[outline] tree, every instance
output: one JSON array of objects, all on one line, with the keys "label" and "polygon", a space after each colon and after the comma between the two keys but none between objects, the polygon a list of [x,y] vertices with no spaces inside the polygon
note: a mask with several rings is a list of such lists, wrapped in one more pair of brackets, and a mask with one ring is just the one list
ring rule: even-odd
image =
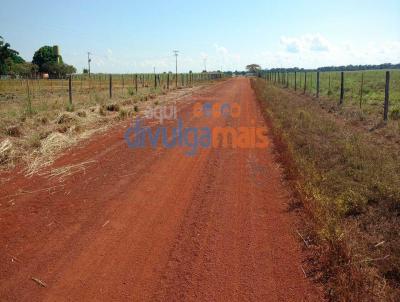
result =
[{"label": "tree", "polygon": [[64,75],[75,73],[76,69],[71,65],[66,64],[62,62],[62,57],[56,54],[53,47],[49,46],[44,46],[35,52],[33,58],[32,63],[36,64],[39,68],[40,72],[48,73],[51,78],[58,78],[66,76]]},{"label": "tree", "polygon": [[24,63],[25,62],[23,58],[19,56],[19,53],[15,50],[11,49],[9,43],[5,43],[3,37],[0,36],[0,74],[9,74],[11,66],[14,64]]},{"label": "tree", "polygon": [[[50,65],[48,64],[54,63],[58,63],[58,56],[54,51],[53,47],[49,46],[43,46],[35,52],[33,58],[32,63],[37,64],[35,65],[39,66],[39,71],[42,72],[48,72],[47,68],[45,67]],[[62,63],[62,60],[60,55],[60,63]]]},{"label": "tree", "polygon": [[246,68],[249,72],[254,73],[258,73],[261,69],[260,65],[256,64],[250,64],[246,66]]},{"label": "tree", "polygon": [[19,63],[15,64],[15,63],[11,66],[10,70],[10,74],[14,76],[18,75],[24,77],[31,77],[38,72],[38,66],[32,63],[28,62],[23,62],[25,63]]},{"label": "tree", "polygon": [[54,62],[49,62],[42,65],[42,70],[45,70],[46,74],[47,72],[51,78],[60,78],[66,76],[64,75],[75,73],[76,71],[75,67],[72,66],[67,64]]}]

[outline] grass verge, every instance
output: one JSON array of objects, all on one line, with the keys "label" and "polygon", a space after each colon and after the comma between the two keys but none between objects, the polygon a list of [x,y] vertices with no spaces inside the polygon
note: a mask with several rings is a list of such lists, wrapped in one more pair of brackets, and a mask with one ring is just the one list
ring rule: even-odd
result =
[{"label": "grass verge", "polygon": [[317,260],[309,270],[314,272],[313,277],[326,284],[328,300],[336,301],[395,301],[400,295],[400,238],[399,234],[400,218],[400,151],[397,145],[385,144],[385,140],[377,140],[374,134],[357,127],[322,108],[315,99],[297,96],[283,89],[272,86],[260,79],[254,79],[252,83],[267,122],[271,127],[277,156],[284,166],[287,180],[304,209],[307,217],[303,232],[307,232],[306,239],[314,250]]}]

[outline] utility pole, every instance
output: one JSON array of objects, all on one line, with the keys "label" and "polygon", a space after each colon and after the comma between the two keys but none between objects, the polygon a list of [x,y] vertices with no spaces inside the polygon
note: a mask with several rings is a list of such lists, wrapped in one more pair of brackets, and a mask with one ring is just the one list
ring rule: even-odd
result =
[{"label": "utility pole", "polygon": [[172,51],[174,52],[174,55],[176,59],[176,89],[178,86],[178,74],[177,70],[178,72],[177,65],[177,59],[179,51],[177,50]]},{"label": "utility pole", "polygon": [[89,52],[87,52],[88,58],[88,72],[89,78],[91,74],[90,67],[91,58],[90,57],[91,53]]}]

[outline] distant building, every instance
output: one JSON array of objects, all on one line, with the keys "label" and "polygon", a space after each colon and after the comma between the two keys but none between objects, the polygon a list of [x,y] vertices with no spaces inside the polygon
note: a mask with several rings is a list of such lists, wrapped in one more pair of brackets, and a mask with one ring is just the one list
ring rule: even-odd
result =
[{"label": "distant building", "polygon": [[61,59],[60,50],[58,45],[54,45],[53,47],[53,51],[56,56],[57,54],[57,63],[61,63]]}]

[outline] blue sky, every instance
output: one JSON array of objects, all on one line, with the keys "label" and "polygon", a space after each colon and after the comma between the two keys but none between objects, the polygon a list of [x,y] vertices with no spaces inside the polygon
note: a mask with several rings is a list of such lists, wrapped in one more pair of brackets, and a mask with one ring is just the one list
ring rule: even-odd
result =
[{"label": "blue sky", "polygon": [[44,45],[59,45],[64,61],[77,67],[80,72],[87,64],[87,51],[93,53],[92,72],[152,72],[154,67],[160,72],[174,69],[172,50],[179,49],[179,71],[202,71],[205,61],[208,70],[243,70],[247,64],[258,63],[264,68],[296,66],[310,68],[329,65],[393,63],[400,63],[400,0],[365,1],[266,1],[163,1],[159,0],[145,1],[8,1],[0,0],[0,34],[27,60],[31,60],[35,50]]}]

